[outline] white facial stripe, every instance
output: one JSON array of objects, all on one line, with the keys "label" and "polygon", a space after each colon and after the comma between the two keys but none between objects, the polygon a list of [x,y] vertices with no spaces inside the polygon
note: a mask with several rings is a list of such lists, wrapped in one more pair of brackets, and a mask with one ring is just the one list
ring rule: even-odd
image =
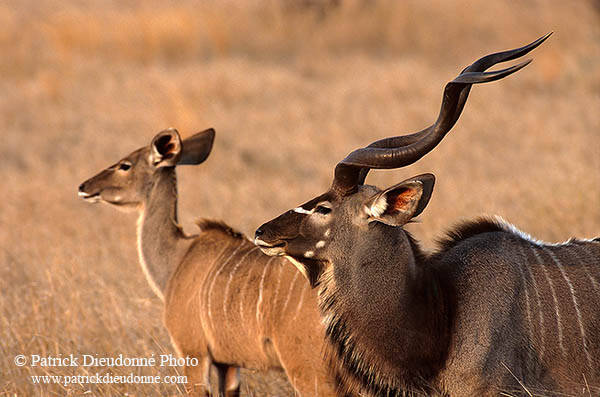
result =
[{"label": "white facial stripe", "polygon": [[318,203],[315,207],[310,210],[308,210],[302,207],[297,207],[293,209],[294,212],[307,215],[310,215],[314,213],[317,207],[322,206],[330,209],[331,207],[330,203],[328,201],[325,201]]},{"label": "white facial stripe", "polygon": [[297,213],[309,215],[313,213],[314,211],[314,209],[313,209],[309,211],[301,207],[298,207],[293,209],[293,211]]},{"label": "white facial stripe", "polygon": [[322,240],[316,243],[316,247],[317,249],[322,248],[324,247],[326,243],[324,243],[326,242]]},{"label": "white facial stripe", "polygon": [[308,258],[312,258],[314,255],[314,251],[307,251],[304,253],[304,257]]}]

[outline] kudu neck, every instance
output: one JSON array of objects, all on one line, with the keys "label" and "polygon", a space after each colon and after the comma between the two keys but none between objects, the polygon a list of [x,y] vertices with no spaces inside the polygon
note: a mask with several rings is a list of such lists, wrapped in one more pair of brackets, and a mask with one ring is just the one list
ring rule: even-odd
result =
[{"label": "kudu neck", "polygon": [[164,168],[157,171],[158,175],[155,183],[150,188],[149,195],[143,206],[138,223],[138,249],[139,259],[149,283],[156,294],[163,300],[168,281],[185,251],[184,247],[186,239],[177,219],[177,180],[174,168]]},{"label": "kudu neck", "polygon": [[[327,334],[333,344],[340,344],[339,337],[353,341],[355,352],[346,351],[352,361],[352,355],[362,361],[353,368],[372,368],[373,374],[354,374],[360,378],[378,378],[380,386],[394,384],[407,389],[421,389],[426,386],[410,383],[417,379],[425,380],[433,378],[432,368],[436,368],[446,350],[447,338],[446,304],[440,279],[429,268],[425,257],[418,245],[407,232],[400,231],[392,237],[387,234],[387,244],[372,251],[367,246],[372,242],[364,240],[364,246],[356,240],[345,259],[346,264],[333,264],[334,296],[327,297],[328,291],[321,296],[323,302],[334,302],[330,307],[330,313],[324,313],[326,317],[331,314],[343,324],[345,336],[332,332]],[[388,393],[384,388],[371,390],[374,394]],[[326,309],[328,305],[322,305],[322,309]]]}]

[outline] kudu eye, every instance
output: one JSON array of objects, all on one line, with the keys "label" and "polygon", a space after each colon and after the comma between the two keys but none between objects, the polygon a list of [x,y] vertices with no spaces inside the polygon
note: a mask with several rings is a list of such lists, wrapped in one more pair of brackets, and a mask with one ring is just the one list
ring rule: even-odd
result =
[{"label": "kudu eye", "polygon": [[126,171],[130,169],[131,168],[131,164],[127,162],[124,162],[120,164],[118,168],[119,170]]},{"label": "kudu eye", "polygon": [[314,210],[315,213],[318,213],[324,215],[328,214],[331,212],[331,208],[327,206],[323,205],[317,205]]}]

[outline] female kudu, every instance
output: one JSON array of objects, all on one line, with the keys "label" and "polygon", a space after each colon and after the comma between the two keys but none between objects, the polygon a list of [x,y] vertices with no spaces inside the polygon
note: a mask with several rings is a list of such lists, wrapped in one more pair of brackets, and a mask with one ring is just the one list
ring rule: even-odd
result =
[{"label": "female kudu", "polygon": [[316,294],[298,280],[302,276],[283,260],[263,255],[248,239],[223,223],[204,219],[197,222],[202,232],[191,236],[184,233],[177,220],[177,194],[176,165],[199,165],[209,156],[214,138],[214,129],[206,130],[182,141],[176,129],[159,132],[148,146],[140,148],[79,186],[79,193],[86,201],[107,203],[117,208],[137,211],[139,215],[137,230],[139,261],[150,285],[165,304],[165,322],[173,344],[180,356],[199,358],[199,367],[185,367],[190,391],[205,395],[209,393],[210,368],[214,365],[219,372],[219,394],[235,395],[239,393],[239,367],[263,370],[271,368],[283,369],[295,389],[303,396],[333,393],[321,356],[324,333],[319,320]]}]

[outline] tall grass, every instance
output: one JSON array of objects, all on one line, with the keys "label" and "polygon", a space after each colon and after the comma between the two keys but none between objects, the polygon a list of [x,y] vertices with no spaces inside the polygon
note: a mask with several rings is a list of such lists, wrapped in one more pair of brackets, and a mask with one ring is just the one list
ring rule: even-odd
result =
[{"label": "tall grass", "polygon": [[[0,3],[0,118],[3,130],[0,152],[0,176],[3,183],[0,226],[0,395],[180,395],[177,387],[128,385],[33,386],[30,375],[83,373],[83,369],[16,367],[14,355],[83,355],[144,357],[173,351],[161,320],[161,304],[148,288],[138,266],[135,251],[135,216],[124,216],[107,207],[86,205],[75,196],[78,183],[149,141],[157,131],[172,125],[186,135],[213,125],[218,132],[214,151],[205,165],[180,169],[180,213],[185,229],[193,231],[196,216],[220,217],[249,234],[262,222],[325,189],[330,184],[334,165],[351,150],[381,137],[414,131],[431,123],[436,117],[443,85],[469,63],[483,54],[524,44],[553,29],[557,33],[533,54],[535,62],[507,80],[474,88],[461,120],[439,149],[408,170],[370,173],[370,181],[384,187],[416,173],[433,171],[438,179],[432,202],[413,231],[430,248],[433,237],[458,219],[496,212],[539,238],[556,242],[572,236],[590,237],[600,233],[600,76],[600,33],[596,3],[547,1],[473,3],[469,1],[347,1],[323,14],[310,8],[290,7],[279,1],[247,2],[222,1],[166,3],[152,0],[139,5],[117,1],[94,2],[14,1]],[[282,395],[290,391],[281,375],[246,372],[244,388],[247,395]],[[114,373],[177,374],[178,368],[109,368]]]}]

